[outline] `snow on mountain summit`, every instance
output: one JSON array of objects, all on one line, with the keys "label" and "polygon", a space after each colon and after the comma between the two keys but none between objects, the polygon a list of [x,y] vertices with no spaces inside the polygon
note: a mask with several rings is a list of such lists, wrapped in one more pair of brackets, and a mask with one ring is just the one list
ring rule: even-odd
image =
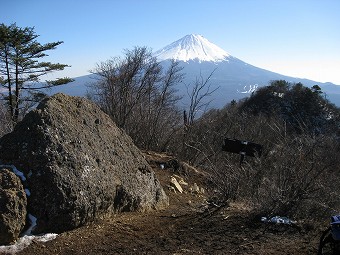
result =
[{"label": "snow on mountain summit", "polygon": [[173,59],[182,61],[186,62],[190,60],[206,61],[210,61],[217,62],[227,60],[228,57],[232,56],[219,47],[209,41],[201,35],[194,34],[190,34],[185,36],[182,38],[155,52],[155,57],[161,61],[169,59]]}]

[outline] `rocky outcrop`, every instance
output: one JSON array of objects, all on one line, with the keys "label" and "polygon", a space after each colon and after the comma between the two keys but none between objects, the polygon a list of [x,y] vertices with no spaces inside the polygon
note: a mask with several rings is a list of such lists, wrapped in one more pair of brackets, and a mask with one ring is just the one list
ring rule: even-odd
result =
[{"label": "rocky outcrop", "polygon": [[25,225],[26,215],[26,208],[27,204],[26,195],[22,184],[20,179],[13,172],[8,169],[2,168],[0,166],[0,245],[6,245],[15,242]]},{"label": "rocky outcrop", "polygon": [[83,98],[66,96],[62,94],[57,94],[41,102],[37,109],[28,113],[22,121],[17,124],[14,131],[0,139],[0,159],[7,163],[13,164],[26,174],[29,189],[31,194],[28,201],[28,211],[38,219],[35,232],[60,232],[74,228],[94,219],[107,212],[133,211],[144,211],[152,209],[158,209],[168,205],[168,199],[150,167],[129,136],[115,125],[110,118],[91,102]]}]

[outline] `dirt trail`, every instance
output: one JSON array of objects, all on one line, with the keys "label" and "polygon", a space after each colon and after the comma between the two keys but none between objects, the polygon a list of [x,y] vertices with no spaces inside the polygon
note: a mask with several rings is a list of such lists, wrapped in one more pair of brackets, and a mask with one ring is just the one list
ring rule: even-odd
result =
[{"label": "dirt trail", "polygon": [[[290,227],[282,226],[269,226],[257,221],[251,221],[249,217],[249,211],[239,204],[233,204],[214,214],[209,214],[213,208],[207,205],[205,194],[195,194],[190,192],[176,193],[167,189],[170,177],[174,172],[170,169],[161,169],[158,164],[168,158],[157,154],[146,154],[170,199],[170,205],[166,210],[144,214],[136,213],[124,213],[94,222],[80,228],[59,235],[55,240],[45,243],[34,243],[18,254],[43,254],[156,254],[257,254],[261,255],[272,254],[300,254],[316,254],[320,233],[316,231],[299,231]],[[183,179],[191,185],[195,182],[199,185],[203,185],[202,175],[192,171]]]}]

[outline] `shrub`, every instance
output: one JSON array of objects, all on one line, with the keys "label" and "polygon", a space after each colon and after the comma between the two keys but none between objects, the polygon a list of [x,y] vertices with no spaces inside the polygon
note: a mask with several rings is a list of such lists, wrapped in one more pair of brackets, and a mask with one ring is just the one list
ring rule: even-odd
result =
[{"label": "shrub", "polygon": [[[211,110],[189,126],[185,127],[179,135],[176,142],[172,144],[173,151],[181,158],[188,161],[195,166],[202,167],[209,175],[209,183],[220,201],[241,200],[252,204],[255,212],[264,215],[277,215],[306,218],[310,217],[319,218],[326,217],[340,210],[340,202],[336,198],[340,195],[338,189],[340,178],[338,162],[340,158],[339,153],[339,139],[336,135],[337,129],[324,134],[316,134],[308,128],[300,127],[299,132],[291,132],[288,127],[287,121],[275,113],[271,115],[258,113],[256,115],[239,110],[242,106],[242,101],[237,104],[231,104],[220,110]],[[253,158],[247,157],[244,163],[240,166],[239,162],[240,156],[222,151],[222,144],[225,137],[256,142],[263,145],[264,151],[261,158]]]}]

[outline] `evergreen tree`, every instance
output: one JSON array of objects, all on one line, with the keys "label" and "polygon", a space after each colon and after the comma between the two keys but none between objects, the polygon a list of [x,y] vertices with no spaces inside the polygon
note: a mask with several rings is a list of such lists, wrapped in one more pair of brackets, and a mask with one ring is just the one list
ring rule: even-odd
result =
[{"label": "evergreen tree", "polygon": [[316,85],[311,88],[305,87],[302,83],[292,84],[285,81],[272,81],[269,86],[261,88],[249,98],[244,101],[240,108],[243,111],[256,115],[262,114],[269,117],[278,116],[284,120],[289,125],[287,126],[298,132],[307,131],[318,134],[337,129],[337,125],[340,115],[340,110],[324,98],[320,87]]},{"label": "evergreen tree", "polygon": [[6,89],[7,93],[3,94],[3,99],[8,102],[9,111],[13,122],[17,122],[23,102],[38,102],[45,94],[40,90],[64,84],[73,81],[67,77],[54,80],[48,81],[43,85],[37,85],[40,80],[40,77],[45,75],[54,71],[62,70],[69,65],[39,61],[42,58],[48,56],[45,51],[56,49],[57,46],[63,43],[62,41],[42,44],[36,40],[39,36],[34,31],[34,27],[18,27],[15,23],[8,26],[2,23],[0,27],[0,85]]}]

